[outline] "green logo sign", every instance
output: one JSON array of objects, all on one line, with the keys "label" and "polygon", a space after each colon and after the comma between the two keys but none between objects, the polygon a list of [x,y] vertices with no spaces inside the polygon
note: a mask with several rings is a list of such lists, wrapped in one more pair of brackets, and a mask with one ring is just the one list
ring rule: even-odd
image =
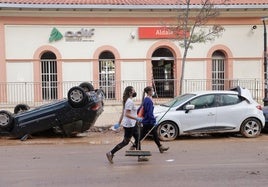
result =
[{"label": "green logo sign", "polygon": [[51,32],[50,34],[49,41],[50,42],[61,40],[63,37],[63,35],[54,27]]}]

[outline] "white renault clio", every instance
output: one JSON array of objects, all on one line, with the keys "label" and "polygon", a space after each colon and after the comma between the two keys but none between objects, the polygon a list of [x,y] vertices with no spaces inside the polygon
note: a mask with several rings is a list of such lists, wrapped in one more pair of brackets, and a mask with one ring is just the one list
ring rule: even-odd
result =
[{"label": "white renault clio", "polygon": [[236,132],[240,132],[245,137],[250,138],[257,137],[260,133],[265,124],[265,119],[262,110],[262,106],[255,101],[253,99],[248,89],[246,89],[239,87],[237,87],[228,91],[201,91],[184,94],[175,98],[164,104],[155,106],[154,112],[157,122],[157,130],[160,139],[164,141],[173,140],[179,135],[203,133],[213,133]]}]

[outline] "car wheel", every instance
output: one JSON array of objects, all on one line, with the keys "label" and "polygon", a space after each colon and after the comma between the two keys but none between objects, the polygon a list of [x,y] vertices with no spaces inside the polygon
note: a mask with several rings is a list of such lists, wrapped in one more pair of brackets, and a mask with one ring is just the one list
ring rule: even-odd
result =
[{"label": "car wheel", "polygon": [[261,124],[257,119],[253,118],[249,118],[245,120],[242,124],[240,128],[240,133],[245,137],[249,138],[253,138],[259,136],[262,128],[261,129]]},{"label": "car wheel", "polygon": [[172,122],[166,121],[164,123],[163,121],[160,125],[159,124],[157,129],[158,135],[160,140],[165,141],[170,141],[175,140],[178,135],[178,128],[176,124]]},{"label": "car wheel", "polygon": [[94,91],[94,88],[92,84],[88,82],[84,82],[80,84],[79,87],[83,88],[86,92],[90,91]]},{"label": "car wheel", "polygon": [[80,107],[85,105],[86,103],[87,96],[84,90],[82,89],[84,88],[78,87],[72,87],[68,92],[68,100],[71,106],[76,107]]},{"label": "car wheel", "polygon": [[0,128],[5,129],[10,129],[12,127],[13,121],[13,117],[11,113],[7,111],[2,110],[1,112],[0,110]]},{"label": "car wheel", "polygon": [[31,108],[26,104],[19,104],[15,106],[14,110],[14,114],[17,114],[28,110]]}]

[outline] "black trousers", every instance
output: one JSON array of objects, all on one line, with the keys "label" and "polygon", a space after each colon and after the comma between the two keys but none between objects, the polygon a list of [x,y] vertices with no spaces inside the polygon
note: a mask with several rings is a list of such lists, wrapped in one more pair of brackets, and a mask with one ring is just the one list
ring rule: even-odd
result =
[{"label": "black trousers", "polygon": [[143,126],[141,132],[140,140],[142,140],[149,131],[153,128],[153,130],[151,132],[152,136],[153,134],[153,139],[157,146],[160,147],[161,145],[160,141],[158,137],[157,131],[157,127],[153,127],[155,126],[152,124],[143,124]]},{"label": "black trousers", "polygon": [[111,151],[112,154],[114,154],[121,149],[127,145],[128,145],[132,137],[134,137],[135,141],[135,143],[137,146],[136,142],[138,142],[138,138],[137,125],[134,127],[124,127],[124,137],[122,141],[123,142],[121,142],[114,147]]}]

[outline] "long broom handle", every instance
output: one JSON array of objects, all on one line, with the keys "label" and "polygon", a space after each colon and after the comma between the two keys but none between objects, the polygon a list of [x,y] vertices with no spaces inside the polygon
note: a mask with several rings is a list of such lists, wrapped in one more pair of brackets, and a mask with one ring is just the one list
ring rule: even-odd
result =
[{"label": "long broom handle", "polygon": [[152,131],[155,127],[155,126],[159,125],[158,124],[163,118],[167,113],[174,105],[177,101],[177,98],[168,109],[161,117],[158,121],[157,124],[152,127],[148,133],[144,136],[142,140],[139,141],[142,142]]},{"label": "long broom handle", "polygon": [[154,78],[152,78],[153,87],[154,87],[156,96],[158,99],[158,94],[157,89],[155,83]]}]

